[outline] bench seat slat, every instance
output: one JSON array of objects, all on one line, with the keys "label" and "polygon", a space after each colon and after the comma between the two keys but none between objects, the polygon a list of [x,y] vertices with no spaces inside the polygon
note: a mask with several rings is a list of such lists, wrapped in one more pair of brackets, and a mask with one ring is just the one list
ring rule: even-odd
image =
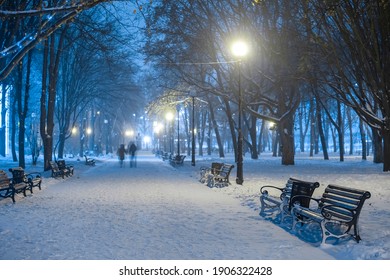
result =
[{"label": "bench seat slat", "polygon": [[321,202],[325,205],[329,204],[334,205],[335,205],[346,208],[352,210],[356,209],[358,207],[358,203],[354,204],[352,204],[345,202],[341,200],[331,199],[333,198],[324,197],[326,198],[321,199]]},{"label": "bench seat slat", "polygon": [[332,191],[338,190],[345,193],[345,192],[358,194],[363,195],[364,195],[370,192],[353,188],[340,186],[338,185],[331,184],[327,186],[327,191],[334,190]]},{"label": "bench seat slat", "polygon": [[361,197],[358,199],[348,197],[344,197],[339,195],[336,195],[328,193],[324,193],[323,195],[323,199],[325,200],[328,199],[333,201],[337,201],[348,204],[358,206],[360,202],[361,198]]},{"label": "bench seat slat", "polygon": [[357,200],[360,200],[364,194],[360,194],[349,192],[345,192],[337,190],[329,189],[327,189],[325,193],[326,194],[333,195],[337,195],[341,197],[349,198]]},{"label": "bench seat slat", "polygon": [[[365,200],[371,197],[370,192],[336,185],[328,185],[319,201],[319,209],[313,210],[303,207],[300,205],[294,205],[292,212],[293,217],[294,215],[293,228],[294,230],[298,223],[307,224],[305,223],[316,222],[321,225],[322,235],[322,243],[326,242],[327,238],[332,237],[341,238],[350,235],[358,242],[361,240],[358,227],[358,219]],[[335,222],[346,226],[342,233],[332,230],[332,227],[327,227],[326,224],[335,223]],[[349,232],[353,227],[353,234]]]}]

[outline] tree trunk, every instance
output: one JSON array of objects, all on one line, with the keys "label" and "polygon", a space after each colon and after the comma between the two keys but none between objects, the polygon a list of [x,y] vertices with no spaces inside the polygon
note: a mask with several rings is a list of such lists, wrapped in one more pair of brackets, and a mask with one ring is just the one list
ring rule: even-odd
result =
[{"label": "tree trunk", "polygon": [[316,107],[317,123],[318,131],[320,138],[323,152],[324,160],[329,160],[329,157],[327,149],[327,144],[324,132],[322,125],[323,125],[322,121],[321,108],[320,103],[316,101]]},{"label": "tree trunk", "polygon": [[251,114],[250,119],[251,125],[249,129],[249,134],[251,139],[251,143],[250,147],[251,151],[251,159],[258,159],[257,140],[257,117],[252,115]]},{"label": "tree trunk", "polygon": [[367,151],[366,132],[363,123],[363,122],[359,117],[359,128],[361,137],[361,141],[362,151],[361,149],[362,155],[362,160],[366,160],[367,158]]},{"label": "tree trunk", "polygon": [[351,108],[349,107],[346,108],[347,122],[348,120],[349,136],[350,140],[349,142],[350,148],[349,155],[353,155],[354,150],[353,143],[353,127],[352,123]]},{"label": "tree trunk", "polygon": [[[58,43],[56,47],[56,35],[54,34],[49,37],[45,42],[44,49],[44,56],[42,80],[41,109],[41,117],[40,121],[41,127],[41,134],[44,150],[44,169],[45,171],[50,169],[49,161],[51,161],[53,156],[53,142],[54,120],[55,102],[56,100],[59,60],[61,53],[66,29],[65,27],[60,35]],[[48,88],[46,87],[47,83],[47,74],[49,78],[48,83]],[[48,94],[46,99],[47,92]]]},{"label": "tree trunk", "polygon": [[203,146],[206,130],[206,125],[205,127],[207,114],[203,109],[200,114],[199,113],[197,128],[198,126],[199,130],[197,134],[198,144],[198,154],[199,156],[203,156]]},{"label": "tree trunk", "polygon": [[23,91],[23,59],[19,64],[16,69],[15,86],[16,92],[15,97],[16,107],[18,115],[18,151],[19,165],[20,167],[25,168],[25,161],[24,152],[25,144],[24,140],[25,130],[25,117],[22,104],[23,98],[22,99]]},{"label": "tree trunk", "polygon": [[[310,129],[310,154],[309,152],[310,157],[313,157],[314,155],[315,150],[316,132],[316,128],[314,106],[312,106],[313,100],[311,100],[311,108],[313,108],[310,113],[309,115]],[[317,109],[318,111],[318,108]]]},{"label": "tree trunk", "polygon": [[382,137],[377,129],[373,128],[372,129],[372,139],[373,157],[373,162],[376,163],[384,163],[384,158],[382,140],[383,140]]},{"label": "tree trunk", "polygon": [[287,118],[282,122],[280,123],[281,127],[280,132],[281,145],[282,157],[282,164],[285,165],[293,165],[295,164],[294,159],[294,149],[295,151],[294,142],[294,121],[293,117],[289,117],[291,118]]},{"label": "tree trunk", "polygon": [[11,119],[11,149],[13,161],[17,163],[18,159],[16,151],[16,129],[17,125],[16,118],[16,102],[14,97],[11,101],[10,115]]},{"label": "tree trunk", "polygon": [[[1,101],[2,99],[1,106],[1,115],[0,134],[0,155],[4,157],[6,156],[6,123],[5,119],[6,115],[6,97],[7,87],[5,86],[5,82],[0,85],[1,89],[0,88],[1,96]],[[1,66],[1,62],[0,64]]]},{"label": "tree trunk", "polygon": [[235,131],[234,122],[231,116],[232,116],[232,114],[229,102],[226,98],[223,98],[226,110],[226,113],[230,130],[231,134],[231,140],[232,138],[234,152],[235,158],[235,162],[239,161],[238,160],[238,153],[237,142],[237,135]]},{"label": "tree trunk", "polygon": [[219,152],[219,156],[220,158],[224,158],[225,156],[222,142],[218,126],[217,122],[215,119],[215,117],[213,107],[209,101],[209,112],[210,120],[212,124],[214,131],[218,147]]},{"label": "tree trunk", "polygon": [[280,131],[279,133],[280,128],[278,124],[278,127],[273,131],[272,136],[272,155],[273,157],[277,157],[279,153],[278,152],[280,149]]},{"label": "tree trunk", "polygon": [[42,68],[42,85],[40,103],[40,133],[42,140],[44,151],[43,150],[44,158],[44,169],[45,171],[50,169],[49,161],[51,160],[51,153],[48,149],[47,143],[46,122],[46,96],[47,86],[47,82],[48,54],[48,39],[46,39],[44,45],[43,59]]},{"label": "tree trunk", "polygon": [[338,100],[337,102],[337,126],[336,128],[338,132],[339,146],[340,161],[343,162],[344,160],[345,149],[344,148],[344,125],[341,112],[341,104]]},{"label": "tree trunk", "polygon": [[390,171],[390,129],[385,127],[386,128],[382,129],[383,139],[383,159],[384,157],[383,166],[383,171],[387,172]]}]

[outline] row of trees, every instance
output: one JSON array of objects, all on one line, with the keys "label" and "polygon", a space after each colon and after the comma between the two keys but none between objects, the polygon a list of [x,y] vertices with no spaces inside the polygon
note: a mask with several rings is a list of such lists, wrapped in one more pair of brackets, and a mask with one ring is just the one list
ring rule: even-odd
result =
[{"label": "row of trees", "polygon": [[[277,123],[278,141],[283,164],[294,164],[294,129],[298,121],[305,119],[306,128],[310,130],[312,144],[320,141],[326,159],[327,137],[327,122],[338,133],[341,161],[344,154],[344,116],[351,116],[350,109],[356,114],[363,135],[365,124],[370,127],[374,148],[374,162],[383,162],[383,171],[390,171],[390,106],[389,69],[390,8],[387,1],[377,0],[320,1],[316,0],[239,1],[199,0],[161,0],[157,1],[124,1],[128,3],[134,2],[136,14],[144,19],[143,50],[149,67],[153,67],[149,74],[154,85],[158,80],[169,95],[158,98],[148,85],[147,96],[154,100],[149,107],[150,112],[161,111],[161,107],[182,103],[190,96],[208,102],[207,116],[199,119],[199,128],[208,126],[214,133],[221,151],[223,151],[219,130],[218,115],[224,112],[234,148],[237,154],[236,134],[237,128],[235,115],[238,102],[238,63],[228,50],[232,41],[240,37],[250,44],[251,54],[241,62],[245,135],[245,143],[255,159],[261,150],[258,144],[263,129],[257,130],[259,119],[264,126],[267,121]],[[128,85],[127,92],[131,92],[133,85],[123,83],[130,67],[129,54],[118,49],[121,44],[112,40],[117,29],[106,20],[104,0],[88,0],[14,1],[0,0],[1,33],[0,78],[3,87],[15,83],[6,81],[23,61],[25,76],[22,80],[27,85],[30,51],[32,64],[39,57],[41,65],[40,133],[45,146],[45,165],[52,158],[54,113],[67,114],[72,110],[66,107],[71,103],[67,96],[58,95],[60,91],[66,94],[75,93],[78,98],[83,91],[93,95],[75,102],[80,110],[73,110],[74,120],[79,119],[82,109],[81,104],[118,108],[112,100],[118,100],[123,105],[125,98],[108,85],[121,83]],[[74,71],[74,79],[84,75],[84,79],[67,82],[57,74]],[[26,116],[27,102],[16,102],[19,120]],[[24,92],[21,101],[25,100],[28,86],[14,87],[16,100]],[[61,138],[65,138],[72,124],[65,121],[57,126],[64,128]],[[83,59],[95,65],[80,69]],[[88,18],[86,10],[100,15]],[[299,126],[302,136],[306,134],[303,123]],[[73,83],[79,91],[67,87]],[[109,45],[94,48],[107,41]],[[298,118],[307,111],[307,118]],[[72,70],[71,64],[72,58],[76,69]],[[134,12],[126,6],[129,14]],[[102,81],[102,76],[111,78]]]},{"label": "row of trees", "polygon": [[[256,131],[258,119],[277,123],[283,165],[294,164],[294,128],[302,109],[308,110],[312,141],[319,140],[327,159],[327,143],[324,118],[328,119],[337,133],[341,161],[344,154],[344,116],[352,116],[349,109],[358,115],[357,125],[361,130],[363,146],[366,141],[364,125],[370,126],[374,149],[374,162],[383,162],[383,171],[390,171],[390,86],[389,82],[390,48],[390,6],[386,1],[378,0],[322,1],[315,0],[241,1],[156,1],[152,10],[145,12],[146,20],[145,35],[148,39],[145,52],[153,65],[161,69],[162,81],[166,81],[164,86],[171,89],[194,88],[198,97],[206,100],[210,105],[210,123],[214,123],[212,114],[218,107],[223,109],[229,122],[231,137],[235,142],[237,127],[234,116],[238,101],[237,64],[229,49],[232,41],[238,38],[246,40],[250,45],[251,55],[242,61],[242,79],[244,111],[244,122],[247,130],[245,142],[250,148],[252,157],[257,158],[258,136]],[[177,100],[186,98],[190,89]],[[213,128],[218,139],[218,133],[216,124]],[[161,102],[150,106],[161,106]],[[171,99],[166,105],[173,104]]]},{"label": "row of trees", "polygon": [[[34,129],[28,130],[34,125],[30,112],[39,118],[39,132],[44,150],[45,170],[49,168],[48,162],[53,159],[53,151],[57,148],[58,158],[63,156],[65,140],[69,138],[74,127],[80,127],[80,142],[84,141],[86,125],[84,120],[99,112],[110,122],[112,130],[120,126],[129,114],[128,109],[136,102],[142,101],[142,97],[138,92],[134,77],[137,70],[132,60],[134,48],[129,47],[130,37],[126,38],[122,30],[127,27],[118,23],[115,9],[111,4],[95,6],[106,1],[43,1],[39,0],[21,1],[0,1],[0,15],[2,19],[0,27],[0,74],[3,114],[6,110],[6,93],[10,92],[10,100],[12,151],[15,161],[17,156],[15,143],[18,143],[19,166],[25,167],[25,138],[31,139],[33,157],[38,155],[37,143]],[[2,144],[6,134],[2,133]],[[14,141],[17,134],[18,140]]]}]

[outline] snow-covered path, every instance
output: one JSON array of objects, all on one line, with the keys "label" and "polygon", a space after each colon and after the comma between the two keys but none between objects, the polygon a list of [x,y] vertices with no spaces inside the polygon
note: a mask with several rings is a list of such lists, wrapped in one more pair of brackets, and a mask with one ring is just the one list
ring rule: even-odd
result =
[{"label": "snow-covered path", "polygon": [[75,165],[75,176],[64,180],[44,177],[43,191],[36,190],[33,195],[21,199],[14,205],[9,201],[0,201],[1,212],[0,219],[0,259],[123,259],[314,259],[333,259],[325,251],[304,242],[274,224],[259,218],[256,212],[240,205],[240,201],[221,192],[216,192],[199,183],[197,179],[184,172],[174,168],[151,155],[139,156],[137,168],[119,168],[117,160],[107,160],[94,167],[88,167],[81,163]]}]

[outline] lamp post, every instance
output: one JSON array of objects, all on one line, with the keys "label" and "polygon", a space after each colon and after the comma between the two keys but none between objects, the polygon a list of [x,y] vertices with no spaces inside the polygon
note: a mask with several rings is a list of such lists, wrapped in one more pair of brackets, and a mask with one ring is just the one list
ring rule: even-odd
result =
[{"label": "lamp post", "polygon": [[248,47],[246,43],[242,41],[236,41],[232,46],[232,54],[238,58],[238,115],[238,126],[237,157],[237,169],[236,184],[242,185],[244,180],[243,179],[243,145],[242,122],[242,107],[241,72],[241,59],[247,55],[248,51]]},{"label": "lamp post", "polygon": [[192,151],[191,155],[192,155],[191,161],[191,165],[194,166],[195,166],[195,96],[192,96]]},{"label": "lamp post", "polygon": [[169,148],[171,154],[173,151],[173,140],[172,129],[172,125],[171,123],[174,117],[173,113],[171,112],[167,112],[166,116],[165,116],[168,123],[169,130],[168,135],[169,133],[169,139],[168,144],[169,142]]},{"label": "lamp post", "polygon": [[180,131],[179,127],[180,117],[180,108],[181,107],[177,106],[177,155],[180,156]]}]

